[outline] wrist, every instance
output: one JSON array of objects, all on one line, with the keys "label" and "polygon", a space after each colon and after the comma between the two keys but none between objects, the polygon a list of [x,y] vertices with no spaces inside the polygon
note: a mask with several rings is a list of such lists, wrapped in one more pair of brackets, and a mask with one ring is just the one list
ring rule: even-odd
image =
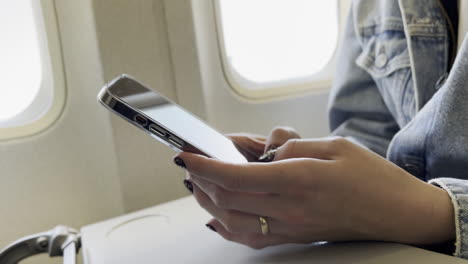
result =
[{"label": "wrist", "polygon": [[395,188],[389,188],[385,192],[385,198],[380,205],[380,210],[375,211],[373,216],[368,215],[370,221],[365,225],[372,228],[368,229],[368,234],[371,239],[418,245],[427,245],[441,243],[455,240],[455,221],[453,206],[450,197],[446,191],[433,185],[426,183],[415,178],[411,178],[403,184],[399,185],[395,185]]},{"label": "wrist", "polygon": [[420,182],[419,190],[412,193],[414,203],[411,203],[413,207],[411,217],[413,220],[407,225],[402,228],[406,235],[402,237],[402,242],[410,244],[421,245],[426,245],[442,243],[455,240],[455,219],[453,206],[450,197],[446,191],[428,183]]},{"label": "wrist", "polygon": [[454,241],[456,237],[455,216],[454,208],[450,197],[448,193],[443,189],[432,185],[430,185],[432,189],[434,189],[433,201],[434,201],[433,219],[432,223],[434,228],[433,236],[434,236],[435,243],[451,241]]}]

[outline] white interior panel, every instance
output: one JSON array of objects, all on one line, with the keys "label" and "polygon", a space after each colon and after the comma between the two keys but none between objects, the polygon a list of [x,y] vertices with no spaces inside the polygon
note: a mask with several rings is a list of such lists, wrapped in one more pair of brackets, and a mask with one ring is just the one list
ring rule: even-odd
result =
[{"label": "white interior panel", "polygon": [[[104,79],[109,81],[122,73],[127,73],[172,99],[177,101],[175,89],[163,2],[162,0],[100,0],[94,2],[94,8]],[[173,164],[172,159],[176,153],[155,140],[137,128],[120,118],[108,113],[112,117],[111,121],[119,169],[118,173],[122,183],[122,193],[124,200],[124,208],[128,212],[187,195],[187,190],[183,187],[184,172]],[[108,112],[102,106],[99,112]]]},{"label": "white interior panel", "polygon": [[53,126],[45,132],[31,137],[0,143],[0,214],[2,218],[0,229],[0,245],[4,245],[24,235],[48,229],[60,223],[77,227],[123,213],[123,209],[110,124],[107,114],[96,103],[96,91],[103,83],[97,47],[90,0],[75,1],[71,0],[55,1],[60,29],[66,77],[67,101],[63,114]]}]

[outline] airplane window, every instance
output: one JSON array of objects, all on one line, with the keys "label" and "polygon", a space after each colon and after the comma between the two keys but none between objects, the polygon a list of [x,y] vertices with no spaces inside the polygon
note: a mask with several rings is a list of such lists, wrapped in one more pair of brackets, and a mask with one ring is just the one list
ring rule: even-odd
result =
[{"label": "airplane window", "polygon": [[263,89],[268,88],[270,84],[284,81],[305,79],[318,74],[329,64],[334,54],[337,43],[339,23],[338,14],[338,1],[283,0],[218,0],[218,19],[221,26],[221,42],[224,49],[224,63],[231,75],[242,78],[249,83],[253,84],[250,89]]},{"label": "airplane window", "polygon": [[33,102],[41,87],[42,70],[37,30],[33,13],[32,0],[0,0],[0,59],[1,57],[0,70],[0,126],[21,113]]}]

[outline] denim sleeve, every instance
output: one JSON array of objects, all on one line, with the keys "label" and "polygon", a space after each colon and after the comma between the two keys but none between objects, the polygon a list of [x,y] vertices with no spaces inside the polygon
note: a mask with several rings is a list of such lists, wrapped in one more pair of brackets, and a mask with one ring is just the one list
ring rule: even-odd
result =
[{"label": "denim sleeve", "polygon": [[393,140],[389,154],[390,160],[401,167],[403,167],[405,157],[419,157],[418,168],[418,177],[433,184],[438,185],[448,192],[451,197],[454,206],[456,229],[456,256],[468,259],[468,134],[468,38],[466,37],[459,50],[456,60],[448,77],[444,84],[418,113],[411,123],[399,132]]},{"label": "denim sleeve", "polygon": [[329,122],[332,135],[343,136],[366,147],[382,156],[386,155],[388,146],[392,138],[399,128],[393,117],[387,108],[371,75],[355,63],[356,60],[362,52],[362,48],[355,29],[353,10],[351,10],[341,44],[338,53],[338,63],[334,82],[330,96],[329,109]]},{"label": "denim sleeve", "polygon": [[453,178],[438,178],[429,181],[429,183],[440,187],[447,191],[451,198],[454,209],[455,217],[456,234],[455,249],[454,256],[468,259],[468,180],[457,179]]}]

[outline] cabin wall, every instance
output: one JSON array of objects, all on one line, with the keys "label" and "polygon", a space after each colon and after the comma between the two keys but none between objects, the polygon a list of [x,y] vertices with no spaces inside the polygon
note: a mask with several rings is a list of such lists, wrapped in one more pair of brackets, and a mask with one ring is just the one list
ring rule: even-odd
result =
[{"label": "cabin wall", "polygon": [[0,142],[0,213],[1,217],[0,236],[0,247],[22,236],[51,228],[59,223],[77,227],[124,213],[117,163],[113,142],[111,124],[108,115],[96,102],[97,89],[104,83],[93,17],[91,0],[57,0],[56,4],[65,66],[67,99],[62,115],[48,130],[35,136],[8,141]]},{"label": "cabin wall", "polygon": [[[94,5],[94,12],[104,79],[108,81],[122,73],[128,73],[177,102],[171,52],[169,44],[163,0],[95,0]],[[177,198],[188,194],[183,185],[184,172],[173,164],[172,159],[175,153],[121,118],[109,113],[114,137],[118,167],[118,172],[122,187],[123,203],[125,211],[132,211]]]}]

